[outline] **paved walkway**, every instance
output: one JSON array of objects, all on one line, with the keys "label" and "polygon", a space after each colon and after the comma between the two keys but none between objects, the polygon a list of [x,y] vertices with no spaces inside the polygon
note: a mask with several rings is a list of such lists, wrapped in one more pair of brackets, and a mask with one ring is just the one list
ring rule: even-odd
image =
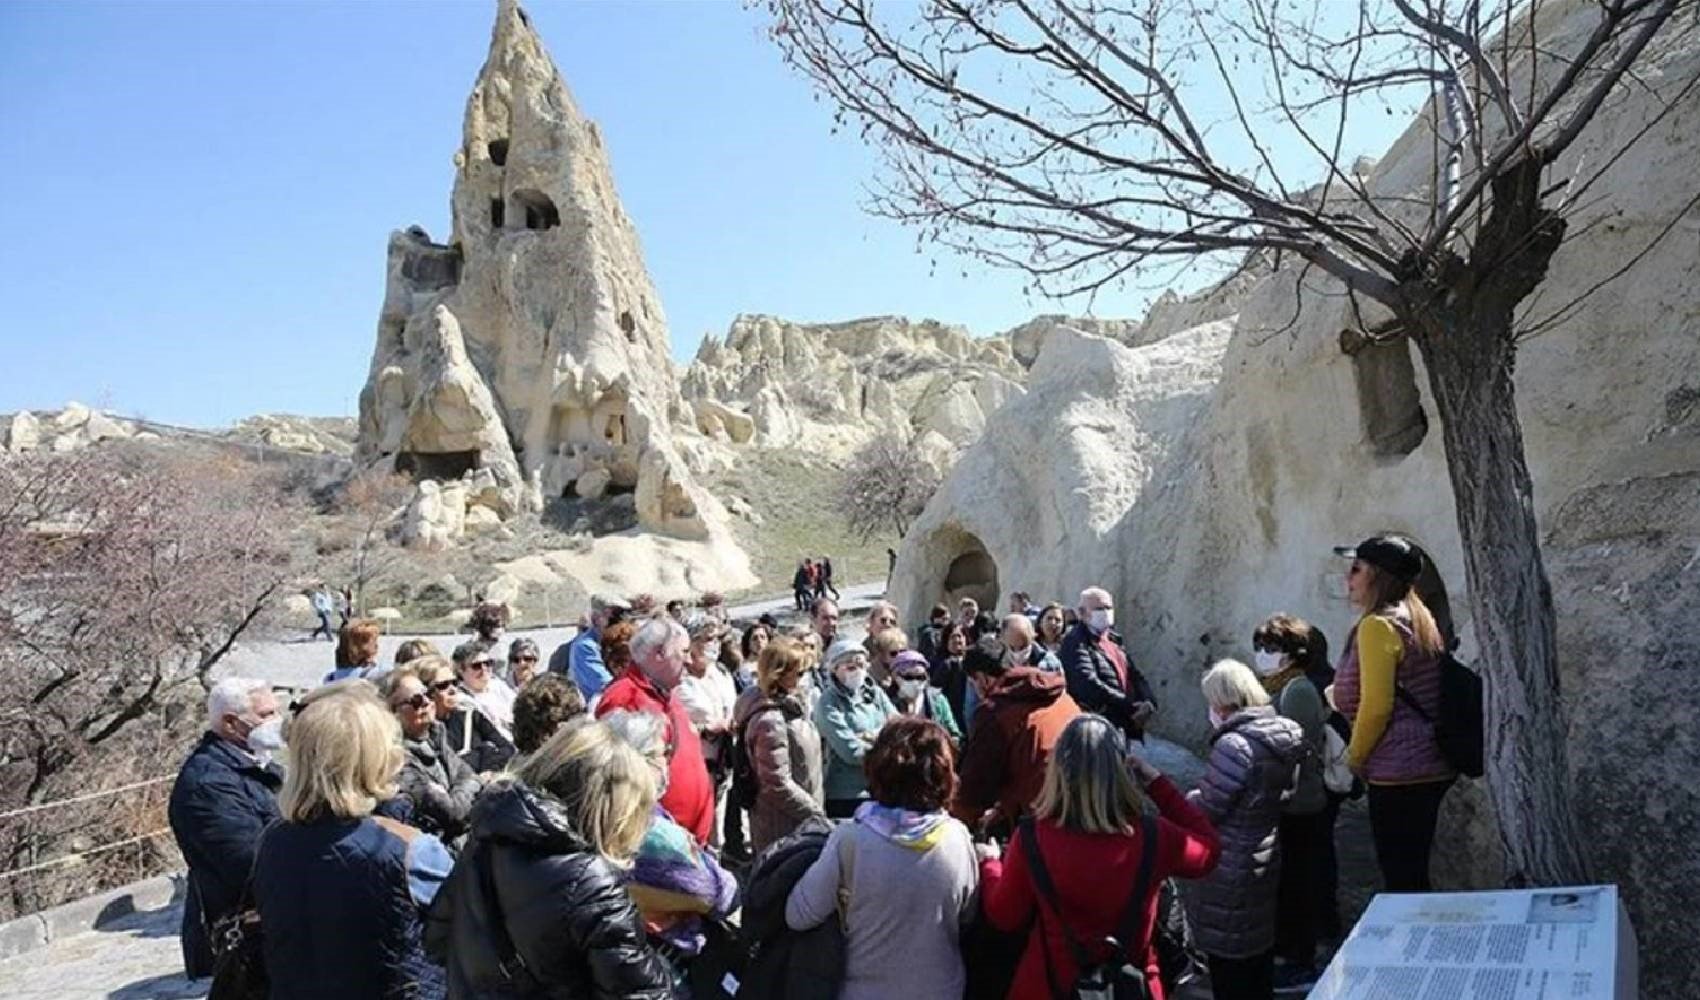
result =
[{"label": "paved walkway", "polygon": [[[219,669],[220,674],[255,677],[284,687],[305,688],[316,686],[333,667],[333,643],[302,638],[285,641],[244,644],[233,651]],[[844,587],[841,604],[846,626],[853,635],[859,635],[861,614],[884,593],[883,582]],[[399,645],[408,639],[423,638],[433,643],[447,656],[456,645],[470,638],[470,633],[425,635],[399,634],[383,636],[380,647],[380,662],[388,662]],[[783,624],[794,617],[792,598],[786,597],[732,607],[728,611],[735,620],[753,619],[767,612],[778,616]],[[571,639],[577,630],[570,627],[512,630],[508,636],[524,636],[536,640],[545,658],[557,647]]]}]

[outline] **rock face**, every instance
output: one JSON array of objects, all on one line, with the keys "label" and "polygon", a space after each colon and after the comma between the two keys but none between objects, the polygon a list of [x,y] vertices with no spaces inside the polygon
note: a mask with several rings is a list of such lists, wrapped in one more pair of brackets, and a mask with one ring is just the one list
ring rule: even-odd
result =
[{"label": "rock face", "polygon": [[1026,372],[1011,353],[1008,337],[976,339],[961,327],[892,317],[877,317],[832,324],[799,324],[764,314],[738,316],[724,338],[705,338],[681,386],[694,405],[700,432],[736,443],[844,448],[876,433],[898,433],[913,438],[933,431],[960,449],[978,439],[990,414],[1005,401],[1021,394]]},{"label": "rock face", "polygon": [[[1298,270],[1289,267],[1237,293],[1236,314],[1132,349],[1087,335],[1053,331],[1040,349],[1023,398],[1002,408],[909,533],[895,567],[894,596],[910,621],[944,594],[973,593],[984,603],[1014,588],[1069,599],[1094,582],[1114,590],[1131,645],[1163,701],[1158,727],[1197,746],[1206,732],[1199,675],[1218,656],[1249,658],[1251,630],[1268,614],[1287,610],[1322,625],[1339,653],[1354,621],[1333,547],[1385,529],[1411,533],[1433,553],[1449,586],[1467,661],[1474,658],[1462,557],[1442,442],[1420,359],[1402,344],[1346,358],[1336,345],[1348,316],[1338,290],[1317,281],[1297,296]],[[1606,164],[1667,102],[1678,102],[1574,208],[1567,242],[1524,314],[1540,320],[1614,273],[1677,218],[1677,230],[1635,265],[1520,347],[1516,375],[1521,417],[1557,611],[1575,795],[1600,878],[1624,885],[1640,939],[1646,997],[1700,997],[1700,966],[1685,959],[1700,914],[1700,793],[1690,763],[1700,757],[1700,712],[1681,696],[1648,710],[1649,692],[1684,692],[1700,651],[1700,260],[1694,249],[1694,163],[1700,155],[1700,96],[1676,92],[1700,65],[1700,39],[1688,33],[1651,51],[1641,79],[1615,96],[1552,176]],[[1500,876],[1497,839],[1483,782],[1464,782],[1449,796],[1436,872],[1452,885],[1494,886]],[[1430,137],[1418,126],[1403,136],[1373,170],[1374,191],[1399,195],[1430,175]],[[1586,31],[1586,4],[1547,7],[1541,39],[1572,45]],[[1171,302],[1173,316],[1208,303]]]},{"label": "rock face", "polygon": [[586,477],[607,492],[635,492],[653,501],[638,506],[643,527],[696,539],[722,530],[725,510],[696,483],[673,439],[676,431],[694,432],[695,416],[677,391],[664,312],[645,269],[635,228],[619,204],[600,130],[581,114],[523,10],[512,0],[500,0],[489,54],[468,101],[453,193],[453,233],[440,245],[417,227],[391,235],[386,290],[368,382],[361,395],[358,460],[388,464],[421,480],[451,481],[473,473],[492,481],[502,513],[537,511],[545,496],[566,496]]}]

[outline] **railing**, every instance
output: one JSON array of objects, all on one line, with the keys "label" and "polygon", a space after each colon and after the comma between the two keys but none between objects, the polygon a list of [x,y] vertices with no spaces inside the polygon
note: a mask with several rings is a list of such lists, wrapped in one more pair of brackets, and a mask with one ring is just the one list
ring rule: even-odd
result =
[{"label": "railing", "polygon": [[[165,819],[166,794],[176,775],[163,775],[54,800],[28,804],[0,812],[0,843],[4,843],[11,867],[0,871],[0,916],[20,916],[104,889],[175,868],[179,864]],[[117,838],[82,844],[101,828],[118,834]]]}]

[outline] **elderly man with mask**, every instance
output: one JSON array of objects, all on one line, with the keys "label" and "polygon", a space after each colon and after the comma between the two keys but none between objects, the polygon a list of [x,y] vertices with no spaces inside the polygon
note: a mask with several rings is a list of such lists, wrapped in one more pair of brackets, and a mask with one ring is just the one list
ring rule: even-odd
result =
[{"label": "elderly man with mask", "polygon": [[631,665],[605,688],[595,710],[598,718],[618,709],[648,712],[664,718],[664,739],[670,763],[660,805],[702,845],[707,845],[715,824],[715,798],[702,744],[677,690],[685,672],[690,647],[687,630],[671,618],[659,616],[643,622],[630,641]]},{"label": "elderly man with mask", "polygon": [[283,746],[282,719],[276,697],[267,682],[242,678],[223,678],[214,685],[207,698],[207,730],[182,767],[170,794],[168,820],[189,872],[180,938],[188,978],[211,976],[214,962],[208,932],[213,925],[237,907],[253,867],[261,832],[281,815],[275,796],[283,782],[284,772],[271,758]]},{"label": "elderly man with mask", "polygon": [[1129,738],[1143,741],[1144,727],[1156,710],[1156,701],[1152,688],[1125,651],[1120,634],[1114,631],[1113,599],[1107,591],[1094,587],[1081,592],[1077,612],[1079,621],[1064,637],[1058,657],[1066,675],[1068,692],[1082,710],[1102,715],[1122,730]]},{"label": "elderly man with mask", "polygon": [[[1062,669],[1059,660],[1037,642],[1033,621],[1026,614],[1012,613],[1001,621],[999,638],[1005,648],[1004,657],[1006,667],[1032,667],[1042,671],[1060,673]],[[978,686],[970,683],[965,692],[963,730],[967,732],[981,699]]]}]

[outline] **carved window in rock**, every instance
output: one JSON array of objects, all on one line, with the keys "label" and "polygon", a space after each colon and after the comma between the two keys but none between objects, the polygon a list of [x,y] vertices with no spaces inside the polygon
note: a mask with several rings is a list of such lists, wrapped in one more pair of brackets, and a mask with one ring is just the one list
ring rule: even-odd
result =
[{"label": "carved window in rock", "polygon": [[603,437],[608,444],[617,447],[623,446],[627,440],[627,432],[624,412],[617,412],[609,415],[604,426]]},{"label": "carved window in rock", "polygon": [[432,480],[457,480],[465,473],[480,467],[480,453],[476,449],[462,451],[436,452],[402,451],[395,458],[395,470],[399,473],[411,476],[415,481]]},{"label": "carved window in rock", "polygon": [[560,226],[560,216],[558,208],[548,196],[534,189],[524,189],[514,192],[513,197],[516,219],[523,215],[525,228],[529,230],[542,230]]},{"label": "carved window in rock", "polygon": [[626,335],[629,342],[633,343],[637,343],[636,326],[635,321],[630,311],[622,311],[619,317],[619,326]]},{"label": "carved window in rock", "polygon": [[1402,339],[1386,343],[1366,343],[1356,349],[1352,356],[1361,427],[1366,443],[1374,456],[1396,460],[1414,451],[1426,437],[1428,422],[1422,403],[1408,341]]},{"label": "carved window in rock", "polygon": [[490,199],[490,211],[491,225],[493,229],[502,229],[505,224],[505,203],[500,197]]},{"label": "carved window in rock", "polygon": [[505,138],[488,141],[487,150],[490,161],[498,167],[505,166],[509,147],[509,140]]}]

